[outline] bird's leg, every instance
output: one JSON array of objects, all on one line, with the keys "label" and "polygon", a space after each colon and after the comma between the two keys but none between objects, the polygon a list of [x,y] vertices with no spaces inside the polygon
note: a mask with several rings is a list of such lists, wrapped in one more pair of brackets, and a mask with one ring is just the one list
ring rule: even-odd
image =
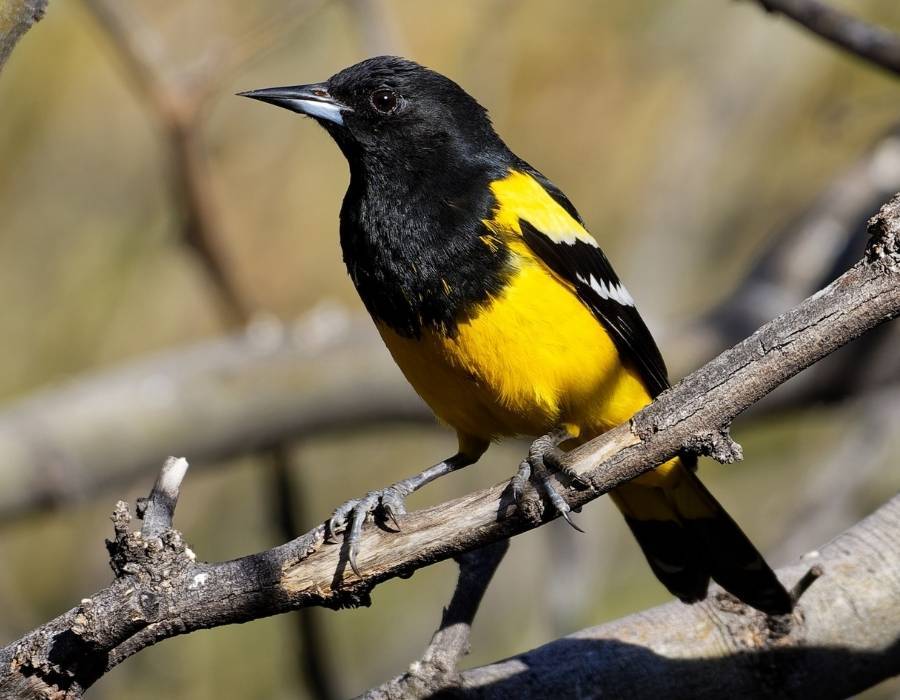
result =
[{"label": "bird's leg", "polygon": [[399,530],[398,518],[406,513],[404,498],[428,483],[444,475],[474,463],[478,458],[458,452],[453,456],[434,465],[414,476],[395,483],[388,487],[370,492],[360,499],[351,499],[337,508],[328,522],[328,531],[332,536],[340,532],[345,532],[345,539],[348,545],[348,557],[351,568],[359,576],[356,560],[359,549],[359,541],[363,525],[368,516],[378,511],[393,522]]},{"label": "bird's leg", "polygon": [[562,458],[565,454],[558,446],[575,436],[568,427],[562,426],[535,440],[530,446],[527,458],[522,461],[511,481],[512,494],[516,502],[520,500],[526,483],[533,478],[537,489],[547,497],[560,515],[576,530],[583,533],[583,530],[575,524],[570,515],[572,509],[555,489],[551,476],[554,471],[561,472],[570,478],[576,485],[582,482],[577,473],[562,467]]}]

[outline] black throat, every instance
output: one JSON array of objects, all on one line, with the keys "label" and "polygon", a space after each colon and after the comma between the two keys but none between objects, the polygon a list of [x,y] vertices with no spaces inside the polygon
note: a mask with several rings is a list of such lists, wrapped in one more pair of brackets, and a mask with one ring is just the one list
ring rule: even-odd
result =
[{"label": "black throat", "polygon": [[503,153],[447,162],[430,153],[425,164],[409,159],[384,165],[386,161],[356,153],[351,162],[351,181],[342,206],[340,231],[344,262],[361,298],[371,315],[405,337],[419,337],[426,327],[454,336],[459,322],[476,315],[485,302],[502,290],[508,273],[508,251],[504,245],[489,244],[484,237],[489,233],[482,221],[491,218],[495,203],[489,183],[507,173],[508,159]]}]

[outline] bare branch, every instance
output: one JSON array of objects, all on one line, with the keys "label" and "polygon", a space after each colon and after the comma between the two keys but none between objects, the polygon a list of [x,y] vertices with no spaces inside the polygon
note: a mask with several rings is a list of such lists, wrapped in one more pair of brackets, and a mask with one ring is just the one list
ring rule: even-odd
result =
[{"label": "bare branch", "polygon": [[685,355],[698,362],[739,341],[769,319],[801,301],[845,271],[857,260],[866,243],[866,222],[893,193],[900,189],[900,123],[874,141],[869,149],[840,172],[805,206],[769,236],[762,250],[730,294],[712,310],[686,330],[666,339],[666,348],[676,347],[675,355]]},{"label": "bare branch", "polygon": [[175,509],[179,496],[181,483],[187,473],[188,463],[184,458],[169,457],[164,463],[156,482],[147,500],[138,503],[138,515],[144,522],[142,529],[142,534],[145,538],[154,537],[160,537],[164,531],[171,529]]},{"label": "bare branch", "polygon": [[[105,671],[145,647],[169,637],[199,629],[249,620],[313,605],[338,607],[368,604],[370,591],[378,583],[534,528],[554,517],[531,490],[520,505],[512,509],[505,483],[432,508],[406,515],[402,533],[365,528],[361,540],[360,579],[347,568],[344,547],[326,545],[324,524],[286,544],[261,553],[218,564],[196,563],[177,530],[166,530],[160,538],[144,539],[140,533],[129,533],[121,504],[116,513],[116,541],[110,545],[118,579],[77,607],[0,650],[0,690],[20,684],[25,675],[66,697],[77,697]],[[873,239],[865,258],[828,287],[770,323],[669,390],[630,421],[568,454],[563,462],[587,484],[583,490],[560,488],[571,506],[578,507],[686,449],[708,452],[721,459],[733,458],[737,451],[727,435],[727,426],[742,411],[791,376],[870,329],[900,314],[900,195],[886,205],[870,224]],[[760,617],[739,603],[730,604],[750,626]],[[882,580],[865,577],[863,583],[881,589]]]},{"label": "bare branch", "polygon": [[153,472],[168,453],[188,454],[195,469],[226,458],[263,450],[287,440],[353,427],[405,420],[434,426],[434,419],[402,378],[369,321],[350,316],[337,307],[321,306],[294,323],[283,325],[273,320],[254,321],[245,332],[171,351],[43,390],[0,411],[0,523],[37,508],[75,502],[125,483],[139,474]]},{"label": "bare branch", "polygon": [[127,5],[100,0],[84,0],[115,49],[122,65],[131,77],[129,84],[144,101],[148,111],[155,119],[169,151],[170,191],[182,216],[178,232],[180,242],[193,252],[215,290],[221,313],[227,320],[237,323],[247,323],[252,310],[241,295],[219,240],[223,224],[211,190],[210,177],[199,137],[199,114],[206,92],[176,83],[162,74],[155,55],[160,42],[147,23],[140,20]]},{"label": "bare branch", "polygon": [[804,563],[777,571],[781,579],[809,586],[788,629],[734,607],[731,598],[721,592],[694,606],[671,603],[597,627],[585,629],[507,660],[464,672],[452,697],[488,699],[535,697],[593,698],[607,695],[628,700],[750,698],[847,698],[900,671],[900,547],[900,495],[871,516],[806,558]]},{"label": "bare branch", "polygon": [[407,672],[376,688],[367,691],[361,698],[365,700],[408,700],[428,697],[438,690],[460,684],[458,666],[461,660],[469,651],[471,626],[487,588],[509,547],[509,540],[500,540],[484,548],[464,553],[457,557],[459,568],[458,582],[449,606],[444,611],[440,626],[420,659],[412,664]]},{"label": "bare branch", "polygon": [[21,38],[35,23],[43,18],[49,0],[0,0],[0,71],[1,71],[15,46]]},{"label": "bare branch", "polygon": [[867,23],[817,0],[757,0],[762,7],[769,12],[783,14],[825,40],[888,71],[900,75],[900,36],[883,28]]}]

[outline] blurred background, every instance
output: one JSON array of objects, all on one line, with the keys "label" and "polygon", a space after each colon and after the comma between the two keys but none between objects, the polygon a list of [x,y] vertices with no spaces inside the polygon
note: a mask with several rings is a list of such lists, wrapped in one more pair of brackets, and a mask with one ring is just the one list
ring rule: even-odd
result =
[{"label": "blurred background", "polygon": [[[0,339],[0,641],[8,642],[110,582],[103,539],[112,533],[108,517],[116,500],[147,494],[163,457],[175,453],[192,461],[175,521],[201,559],[221,560],[268,548],[323,521],[338,503],[418,471],[455,450],[455,437],[428,418],[377,341],[342,266],[336,216],[348,179],[345,162],[324,131],[309,120],[233,96],[240,90],[321,80],[351,63],[381,52],[405,55],[451,76],[486,105],[506,143],[566,191],[626,281],[678,379],[823,285],[859,257],[866,219],[900,184],[900,82],[821,43],[749,2],[466,0],[447,4],[400,0],[263,0],[257,3],[159,0],[51,0],[46,18],[23,39],[0,76],[0,299]],[[746,460],[735,466],[702,465],[702,477],[776,566],[788,563],[863,517],[900,489],[900,367],[897,323],[873,333],[781,388],[733,426]],[[376,588],[370,609],[304,612],[175,638],[139,654],[102,679],[92,691],[95,698],[348,697],[401,672],[426,645],[455,584],[456,565],[447,562]],[[603,498],[578,516],[587,536],[556,523],[515,539],[476,619],[470,665],[496,660],[581,628],[668,600],[613,507]],[[494,448],[478,466],[441,480],[412,497],[410,507],[433,504],[508,478],[524,448],[514,442]],[[833,2],[882,25],[900,30],[897,0]],[[867,692],[869,698],[900,697],[897,681]]]}]

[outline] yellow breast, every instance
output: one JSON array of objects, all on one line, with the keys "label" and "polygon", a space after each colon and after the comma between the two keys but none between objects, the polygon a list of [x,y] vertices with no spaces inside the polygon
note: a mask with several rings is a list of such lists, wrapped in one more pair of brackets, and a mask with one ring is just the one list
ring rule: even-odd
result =
[{"label": "yellow breast", "polygon": [[624,421],[650,400],[636,373],[622,364],[618,351],[606,331],[563,281],[558,279],[520,243],[512,243],[514,273],[500,295],[478,309],[469,319],[460,320],[455,336],[427,329],[419,339],[404,338],[379,323],[382,337],[406,377],[439,418],[457,430],[461,436],[488,441],[502,436],[543,434],[561,424],[568,424],[585,440]]}]

